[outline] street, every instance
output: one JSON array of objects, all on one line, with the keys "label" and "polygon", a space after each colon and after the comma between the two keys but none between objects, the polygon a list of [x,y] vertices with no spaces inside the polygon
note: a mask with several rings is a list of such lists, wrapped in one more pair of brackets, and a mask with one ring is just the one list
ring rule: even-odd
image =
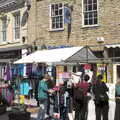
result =
[{"label": "street", "polygon": [[[8,113],[2,114],[0,116],[0,120],[9,120],[8,116],[9,112]],[[31,117],[31,119],[29,120],[34,120],[36,119]]]},{"label": "street", "polygon": [[[89,109],[88,112],[89,110],[88,115],[88,120],[95,120],[95,109],[93,100],[90,100],[89,104],[88,108],[89,106]],[[111,100],[109,102],[109,120],[114,120],[115,104],[115,102]],[[9,120],[8,115],[8,113],[7,113],[0,115],[0,120]],[[36,115],[38,114],[31,114],[31,120],[35,120],[36,119]]]}]

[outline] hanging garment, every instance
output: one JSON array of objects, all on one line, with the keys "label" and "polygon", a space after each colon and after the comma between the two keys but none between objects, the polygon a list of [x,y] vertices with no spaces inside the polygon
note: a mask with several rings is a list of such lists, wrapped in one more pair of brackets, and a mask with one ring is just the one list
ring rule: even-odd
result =
[{"label": "hanging garment", "polygon": [[20,84],[20,94],[23,95],[28,95],[29,91],[29,83],[26,81],[22,81]]}]

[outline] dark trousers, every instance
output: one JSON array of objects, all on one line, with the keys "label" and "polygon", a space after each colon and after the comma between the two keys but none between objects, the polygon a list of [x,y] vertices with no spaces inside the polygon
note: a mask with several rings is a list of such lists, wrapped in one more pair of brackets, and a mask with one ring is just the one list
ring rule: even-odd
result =
[{"label": "dark trousers", "polygon": [[116,99],[116,103],[115,114],[114,120],[120,120],[120,99]]},{"label": "dark trousers", "polygon": [[109,107],[109,103],[107,101],[106,103],[99,105],[95,105],[96,119],[97,120],[101,120],[101,115],[103,118],[103,120],[108,120],[108,115]]},{"label": "dark trousers", "polygon": [[68,113],[67,108],[68,107],[60,106],[60,120],[67,120],[68,119],[68,115],[67,117]]},{"label": "dark trousers", "polygon": [[79,102],[75,104],[75,120],[87,120],[88,110],[88,99],[87,96],[83,102]]}]

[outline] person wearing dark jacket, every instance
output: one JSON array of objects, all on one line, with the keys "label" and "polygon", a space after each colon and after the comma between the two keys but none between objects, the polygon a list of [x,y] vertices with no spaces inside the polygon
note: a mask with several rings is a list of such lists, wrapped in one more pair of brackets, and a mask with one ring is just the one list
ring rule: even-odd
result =
[{"label": "person wearing dark jacket", "polygon": [[97,81],[93,84],[92,90],[94,95],[95,106],[96,120],[101,120],[101,115],[103,118],[103,120],[108,120],[108,116],[109,106],[109,101],[108,103],[109,99],[109,98],[106,92],[110,91],[109,90],[106,84],[104,84],[106,83],[102,81],[103,77],[102,75],[98,75],[97,77]]}]

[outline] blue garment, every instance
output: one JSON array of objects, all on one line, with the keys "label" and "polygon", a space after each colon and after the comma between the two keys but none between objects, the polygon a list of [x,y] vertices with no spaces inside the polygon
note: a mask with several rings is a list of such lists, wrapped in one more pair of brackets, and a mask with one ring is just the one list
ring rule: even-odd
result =
[{"label": "blue garment", "polygon": [[21,82],[20,85],[20,94],[24,95],[28,95],[29,91],[29,86],[28,82]]},{"label": "blue garment", "polygon": [[120,85],[116,85],[115,87],[116,93],[116,95],[120,96]]},{"label": "blue garment", "polygon": [[47,83],[44,79],[39,82],[38,91],[38,97],[39,101],[41,99],[48,99],[48,92],[47,94],[48,88]]}]

